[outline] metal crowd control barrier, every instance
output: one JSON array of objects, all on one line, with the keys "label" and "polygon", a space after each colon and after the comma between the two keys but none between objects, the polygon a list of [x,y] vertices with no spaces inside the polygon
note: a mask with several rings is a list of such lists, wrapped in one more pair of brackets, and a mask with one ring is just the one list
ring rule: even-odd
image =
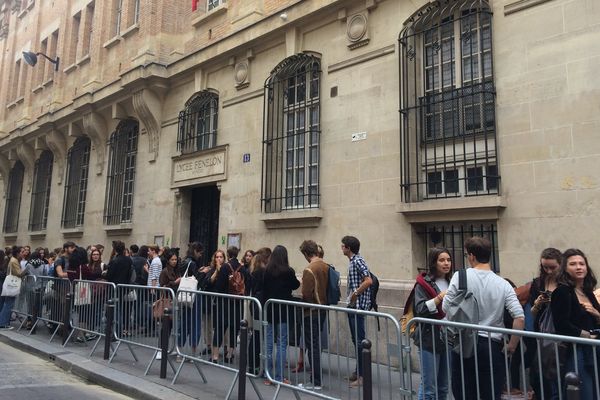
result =
[{"label": "metal crowd control barrier", "polygon": [[75,336],[75,340],[83,343],[94,340],[95,342],[89,356],[92,356],[101,340],[105,335],[105,306],[108,301],[114,298],[116,291],[116,285],[110,282],[100,281],[74,280],[72,284],[73,292],[71,310],[71,325],[72,329],[63,346],[66,346],[69,341]]},{"label": "metal crowd control barrier", "polygon": [[[266,352],[265,372],[269,381],[278,386],[275,393],[276,399],[282,387],[292,390],[296,398],[300,399],[298,392],[326,399],[343,399],[362,398],[362,378],[352,379],[354,374],[359,375],[367,371],[362,364],[362,340],[366,338],[372,342],[371,354],[373,361],[372,369],[373,399],[398,399],[411,394],[406,389],[411,376],[405,374],[401,355],[402,337],[400,326],[397,320],[390,314],[345,308],[271,299],[266,302],[263,317],[265,336],[264,345]],[[304,354],[306,350],[309,356],[304,356],[304,371],[293,372],[293,365],[297,365],[299,353]],[[293,352],[289,346],[300,347]]]},{"label": "metal crowd control barrier", "polygon": [[18,330],[20,330],[29,323],[28,329],[30,329],[33,323],[32,318],[34,317],[35,297],[35,289],[37,288],[36,281],[36,277],[32,275],[28,275],[24,277],[23,276],[19,295],[16,298],[12,311],[14,313],[20,318],[20,324]]},{"label": "metal crowd control barrier", "polygon": [[45,322],[51,334],[50,341],[52,341],[59,329],[64,325],[65,317],[66,304],[68,300],[68,296],[71,292],[71,282],[67,279],[48,277],[37,277],[36,284],[39,282],[41,293],[41,311],[38,316],[29,332],[30,336],[34,332],[40,321]]},{"label": "metal crowd control barrier", "polygon": [[[415,317],[408,324],[407,333],[415,324],[417,328],[412,336],[421,343],[425,335],[431,335],[432,343],[448,343],[446,350],[448,355],[444,366],[438,357],[444,353],[445,349],[434,345],[431,353],[435,355],[428,364],[428,372],[442,370],[441,375],[435,374],[434,386],[436,390],[445,381],[449,382],[449,390],[456,400],[475,398],[501,399],[502,391],[512,399],[525,398],[532,394],[539,399],[550,399],[568,400],[571,396],[568,385],[573,385],[573,376],[579,377],[581,386],[577,388],[582,400],[600,399],[599,363],[600,359],[600,340],[491,327]],[[511,357],[505,350],[511,335],[519,336],[519,344]],[[414,394],[410,379],[409,390]],[[509,394],[518,390],[519,395]],[[434,329],[418,329],[424,326]],[[410,356],[408,370],[411,369]]]},{"label": "metal crowd control barrier", "polygon": [[[204,382],[207,382],[199,364],[211,365],[234,373],[235,375],[225,398],[229,399],[240,376],[237,360],[239,360],[241,352],[246,352],[249,361],[258,355],[258,363],[250,363],[245,376],[258,378],[262,369],[260,345],[262,307],[257,298],[210,292],[181,290],[177,294],[177,299],[175,309],[176,350],[180,364],[171,383],[175,384],[186,361],[190,361],[195,366]],[[252,327],[257,330],[252,334],[259,336],[259,340],[255,341],[248,339],[248,345],[246,349],[238,348],[238,336],[242,318],[252,321]],[[262,400],[262,396],[254,380],[250,381],[258,397]],[[219,351],[223,347],[223,354]],[[198,349],[203,346],[203,350]]]},{"label": "metal crowd control barrier", "polygon": [[[110,358],[109,363],[113,361],[121,344],[126,344],[134,359],[138,362],[138,358],[132,346],[136,346],[152,350],[153,354],[145,369],[145,375],[147,375],[156,358],[167,357],[174,350],[173,334],[170,335],[169,354],[162,354],[160,342],[161,323],[159,316],[152,314],[167,308],[173,308],[175,296],[173,290],[169,288],[129,285],[116,285],[115,336],[117,340],[117,345]],[[172,361],[167,359],[171,368],[175,373],[175,367]],[[177,316],[176,313],[173,317],[173,327],[177,324]]]}]

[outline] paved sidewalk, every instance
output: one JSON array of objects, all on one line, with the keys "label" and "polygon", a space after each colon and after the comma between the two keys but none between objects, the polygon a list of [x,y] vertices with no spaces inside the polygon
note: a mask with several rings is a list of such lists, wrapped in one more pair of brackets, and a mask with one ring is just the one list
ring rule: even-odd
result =
[{"label": "paved sidewalk", "polygon": [[[144,376],[144,372],[153,355],[152,350],[134,346],[134,352],[140,361],[136,362],[126,345],[122,343],[112,363],[102,359],[103,351],[103,340],[99,345],[92,357],[88,357],[94,342],[80,343],[69,342],[66,347],[62,347],[62,339],[57,336],[51,343],[47,328],[42,325],[34,335],[29,336],[26,330],[0,331],[0,340],[13,346],[53,361],[60,367],[94,383],[131,397],[144,400],[200,398],[204,400],[224,399],[234,379],[234,373],[205,363],[198,363],[208,382],[203,382],[198,372],[191,363],[186,363],[175,385],[171,384],[174,374],[169,367],[167,371],[167,379],[159,379],[160,361],[155,361],[149,371],[148,375]],[[342,371],[324,382],[325,387],[322,393],[333,395],[326,389],[330,388],[335,391],[334,397],[346,399],[362,399],[361,390],[350,389],[344,378],[347,373]],[[392,388],[401,386],[398,382],[391,382],[391,387],[385,382],[385,390],[379,393],[386,399],[403,399],[398,390]],[[262,379],[254,379],[255,384],[264,399],[271,399],[275,394],[275,386],[265,386]],[[250,400],[260,399],[254,391],[249,378],[246,385],[246,398]],[[295,399],[294,393],[286,388],[282,388],[277,399]],[[378,370],[388,370],[385,366],[373,365],[373,379],[377,379]],[[233,392],[232,399],[237,399],[237,384]],[[323,362],[326,366],[327,355],[323,354]],[[289,354],[291,356],[297,352],[292,348]],[[306,394],[300,393],[300,398],[308,398]],[[417,377],[413,374],[413,383]],[[300,376],[295,379],[305,378]]]}]

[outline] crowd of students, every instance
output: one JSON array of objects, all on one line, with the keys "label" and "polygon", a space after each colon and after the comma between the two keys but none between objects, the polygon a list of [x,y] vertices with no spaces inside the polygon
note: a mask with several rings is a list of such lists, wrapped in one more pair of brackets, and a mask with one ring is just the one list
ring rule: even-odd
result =
[{"label": "crowd of students", "polygon": [[[196,290],[240,296],[253,296],[263,305],[270,299],[300,301],[304,303],[326,305],[330,264],[325,263],[323,248],[312,240],[304,240],[298,248],[308,264],[302,271],[301,281],[297,279],[295,271],[289,264],[288,250],[279,244],[272,249],[265,247],[254,251],[248,249],[238,261],[239,249],[232,247],[214,252],[209,265],[201,265],[204,253],[203,244],[196,242],[190,243],[185,254],[179,254],[179,249],[160,248],[154,245],[126,247],[122,241],[113,241],[111,255],[103,263],[104,249],[103,245],[93,245],[83,248],[70,241],[52,252],[40,247],[31,252],[30,246],[16,246],[0,251],[0,282],[9,274],[23,277],[29,275],[96,281],[107,281],[116,284],[171,288],[176,294],[183,279],[193,276],[197,282]],[[179,315],[177,344],[181,348],[189,343],[192,357],[206,356],[214,362],[233,363],[241,321],[244,315],[243,302],[215,296],[209,304],[201,304],[202,296],[195,296],[192,307],[187,308]],[[312,390],[321,390],[321,332],[325,322],[326,313],[322,310],[305,309],[296,323],[302,326],[303,335],[298,363],[290,372],[307,371],[311,381],[301,383],[302,387]],[[372,280],[367,264],[360,254],[360,242],[356,237],[346,236],[341,240],[341,251],[349,260],[347,294],[349,307],[361,310],[370,310]],[[267,314],[267,347],[265,351],[270,376],[277,381],[289,383],[288,377],[284,376],[291,319],[285,307]],[[147,329],[143,312],[134,305],[123,309],[122,321],[116,321],[119,335],[128,336]],[[365,321],[362,315],[349,315],[348,321],[356,352],[360,355],[360,344],[365,337]],[[0,295],[0,329],[11,329],[10,320],[15,298]],[[249,354],[249,368],[255,371],[259,368],[261,349],[260,334],[251,335],[253,354]],[[362,385],[362,366],[359,361],[355,371],[349,378],[350,388]],[[209,320],[210,334],[205,335],[210,341],[203,350],[199,350],[201,325]],[[77,338],[81,340],[91,340],[93,336],[88,335]],[[308,359],[305,367],[304,348],[308,354]],[[293,292],[299,289],[300,297],[294,297]],[[141,298],[130,301],[141,303]],[[268,385],[272,382],[266,379],[264,383]]]},{"label": "crowd of students", "polygon": [[[551,399],[565,398],[565,373],[577,371],[581,382],[580,400],[594,400],[600,398],[596,390],[598,376],[594,366],[598,347],[581,345],[575,347],[562,345],[545,349],[532,338],[524,338],[514,335],[506,339],[500,334],[479,330],[470,355],[468,348],[459,348],[458,343],[450,344],[451,332],[439,325],[421,324],[412,336],[418,348],[421,365],[421,380],[418,399],[447,399],[450,388],[455,399],[500,399],[503,394],[520,398]],[[520,329],[576,337],[597,339],[600,332],[600,306],[596,278],[585,254],[579,249],[569,249],[562,252],[554,248],[546,248],[541,252],[538,277],[518,288],[494,272],[490,266],[491,244],[486,238],[474,237],[466,240],[464,252],[470,268],[466,271],[467,288],[477,301],[478,311],[469,323],[488,327]],[[460,295],[460,273],[451,274],[453,260],[450,251],[444,248],[430,249],[428,260],[428,270],[418,276],[414,291],[414,316],[442,320],[453,320],[451,313],[455,301]],[[521,382],[523,371],[529,369],[529,382]],[[505,353],[511,365],[505,366]],[[523,393],[519,388],[525,388],[528,393]],[[505,375],[508,368],[510,379]]]}]

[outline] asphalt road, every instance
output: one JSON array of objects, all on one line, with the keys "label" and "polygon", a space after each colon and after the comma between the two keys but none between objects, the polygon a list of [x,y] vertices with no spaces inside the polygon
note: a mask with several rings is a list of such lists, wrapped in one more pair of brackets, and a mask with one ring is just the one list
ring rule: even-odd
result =
[{"label": "asphalt road", "polygon": [[67,400],[71,399],[124,400],[130,398],[113,392],[97,385],[89,384],[54,365],[54,364],[0,342],[0,400],[14,400],[18,399],[33,400],[49,400],[54,399]]}]

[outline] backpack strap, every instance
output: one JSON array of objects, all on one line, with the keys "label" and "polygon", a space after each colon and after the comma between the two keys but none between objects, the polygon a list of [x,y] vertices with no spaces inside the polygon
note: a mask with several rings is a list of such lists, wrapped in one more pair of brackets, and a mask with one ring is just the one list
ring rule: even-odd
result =
[{"label": "backpack strap", "polygon": [[321,304],[318,293],[318,285],[316,276],[310,268],[307,268],[307,270],[312,276],[314,280],[315,284],[315,296],[317,300],[318,304]]},{"label": "backpack strap", "polygon": [[462,291],[464,290],[466,291],[468,287],[467,284],[467,273],[466,268],[464,268],[459,270],[459,285],[458,289]]},{"label": "backpack strap", "polygon": [[192,261],[190,260],[188,263],[184,274],[183,277],[188,277],[188,270],[190,265]]}]

